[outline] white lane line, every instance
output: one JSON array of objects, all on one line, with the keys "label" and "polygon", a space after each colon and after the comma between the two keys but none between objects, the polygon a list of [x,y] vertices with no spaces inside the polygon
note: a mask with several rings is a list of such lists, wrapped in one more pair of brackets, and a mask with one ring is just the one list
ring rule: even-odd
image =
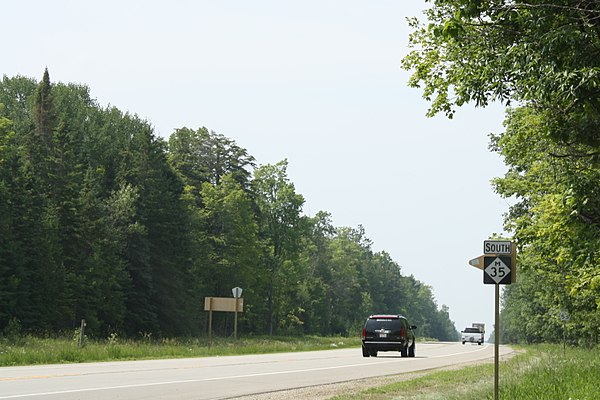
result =
[{"label": "white lane line", "polygon": [[[398,362],[398,358],[384,361],[380,358],[378,361],[338,366],[314,368],[271,372],[218,377],[199,379],[179,380],[126,385],[122,385],[102,387],[88,388],[59,391],[12,395],[4,396],[0,396],[0,399],[10,399],[45,396],[63,394],[78,393],[119,389],[158,386],[174,384],[190,383],[194,383],[232,379],[236,379],[253,377],[278,375],[295,373],[319,371],[337,369],[355,367],[363,367],[366,365],[378,365],[384,363]],[[434,358],[441,358],[467,354],[464,352],[435,356],[430,356],[426,358],[416,358],[410,359],[414,362],[420,360],[424,360]],[[488,345],[487,345],[472,352],[475,352],[487,349]]]},{"label": "white lane line", "polygon": [[487,344],[483,346],[478,346],[477,350],[471,350],[467,352],[463,352],[450,354],[444,355],[430,356],[426,358],[439,358],[455,356],[460,355],[468,354],[478,352],[484,350],[485,350],[491,345]]},{"label": "white lane line", "polygon": [[[277,375],[295,373],[346,368],[353,367],[365,366],[365,362],[359,364],[355,364],[339,366],[315,368],[261,373],[219,377],[199,379],[180,380],[159,382],[148,383],[128,385],[109,386],[105,387],[87,388],[60,391],[13,395],[5,396],[0,396],[0,399],[9,399],[31,397],[43,396],[61,394],[76,393],[96,391],[118,389],[144,387],[165,385],[187,383],[197,383],[202,382],[244,378],[263,376]],[[383,361],[367,363],[372,365],[386,363],[397,362],[397,360],[390,360],[388,361]]]}]

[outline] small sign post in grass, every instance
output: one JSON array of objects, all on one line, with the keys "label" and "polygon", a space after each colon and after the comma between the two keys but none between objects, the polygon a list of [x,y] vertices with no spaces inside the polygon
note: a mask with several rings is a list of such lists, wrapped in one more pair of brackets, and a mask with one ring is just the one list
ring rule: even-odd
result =
[{"label": "small sign post in grass", "polygon": [[83,345],[84,339],[84,330],[86,325],[85,320],[86,319],[82,319],[81,322],[79,335],[78,346],[80,349]]}]

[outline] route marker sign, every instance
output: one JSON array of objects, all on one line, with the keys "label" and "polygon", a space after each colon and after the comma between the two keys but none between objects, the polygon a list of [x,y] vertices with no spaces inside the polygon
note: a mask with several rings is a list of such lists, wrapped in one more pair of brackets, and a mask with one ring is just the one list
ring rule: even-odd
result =
[{"label": "route marker sign", "polygon": [[516,247],[514,243],[510,241],[502,240],[484,240],[484,256],[500,256],[509,255],[511,258],[510,271],[511,269],[511,280],[508,284],[516,282],[517,269],[516,254]]},{"label": "route marker sign", "polygon": [[511,268],[512,260],[510,256],[484,256],[484,284],[511,284]]}]

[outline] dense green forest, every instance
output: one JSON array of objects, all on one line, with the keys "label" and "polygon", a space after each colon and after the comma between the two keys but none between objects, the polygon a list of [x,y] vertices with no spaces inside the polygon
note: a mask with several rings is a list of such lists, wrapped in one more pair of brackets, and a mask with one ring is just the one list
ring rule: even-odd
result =
[{"label": "dense green forest", "polygon": [[[47,69],[40,82],[24,76],[3,77],[0,88],[0,331],[48,335],[70,332],[85,318],[87,335],[103,338],[113,333],[130,337],[163,337],[203,335],[207,332],[207,317],[203,309],[205,296],[230,297],[232,287],[243,287],[244,311],[239,317],[239,329],[244,335],[281,334],[356,335],[369,313],[404,313],[419,327],[418,335],[456,341],[457,333],[446,306],[438,307],[430,287],[411,276],[402,275],[400,266],[384,251],[375,253],[363,227],[334,227],[329,213],[322,211],[311,217],[303,214],[304,199],[287,176],[287,160],[271,165],[261,165],[233,140],[204,128],[175,130],[167,140],[155,136],[149,122],[113,107],[100,107],[83,84],[52,83]],[[213,330],[218,334],[231,334],[232,314],[214,313]]]},{"label": "dense green forest", "polygon": [[506,175],[493,180],[497,193],[513,203],[505,219],[505,229],[512,233],[519,250],[517,283],[506,287],[501,318],[502,339],[511,342],[534,342],[567,340],[572,343],[597,344],[600,329],[600,2],[593,0],[516,1],[500,0],[478,1],[452,0],[432,0],[425,14],[427,21],[412,19],[411,52],[403,59],[403,66],[413,72],[409,85],[422,88],[425,99],[431,101],[430,116],[441,112],[451,118],[458,107],[470,102],[482,108],[495,101],[509,106],[505,121],[505,132],[491,135],[490,149],[502,156],[508,168]]}]

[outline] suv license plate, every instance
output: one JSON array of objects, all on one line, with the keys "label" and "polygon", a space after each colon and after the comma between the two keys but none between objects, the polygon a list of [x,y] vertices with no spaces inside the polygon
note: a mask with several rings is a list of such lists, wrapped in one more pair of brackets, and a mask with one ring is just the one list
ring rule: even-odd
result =
[{"label": "suv license plate", "polygon": [[381,338],[386,338],[389,336],[385,333],[380,333],[379,336]]}]

